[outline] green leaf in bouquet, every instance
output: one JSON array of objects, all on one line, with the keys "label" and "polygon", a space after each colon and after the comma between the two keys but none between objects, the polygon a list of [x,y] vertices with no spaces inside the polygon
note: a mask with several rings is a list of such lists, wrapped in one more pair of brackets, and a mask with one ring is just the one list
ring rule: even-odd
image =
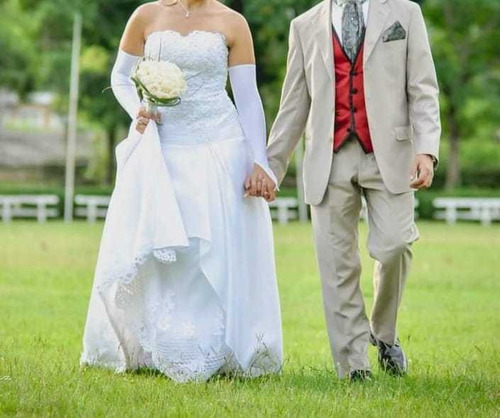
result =
[{"label": "green leaf in bouquet", "polygon": [[181,97],[167,98],[161,98],[157,97],[150,93],[146,86],[136,77],[132,76],[131,78],[135,84],[139,94],[141,100],[144,98],[149,101],[158,106],[172,107],[178,105],[181,101]]}]

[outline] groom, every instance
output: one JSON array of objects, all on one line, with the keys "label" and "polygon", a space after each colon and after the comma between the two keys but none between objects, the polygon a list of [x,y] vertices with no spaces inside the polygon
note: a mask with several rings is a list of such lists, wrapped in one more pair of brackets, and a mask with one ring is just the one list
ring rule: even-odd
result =
[{"label": "groom", "polygon": [[[397,314],[412,258],[411,245],[419,237],[414,221],[414,189],[430,188],[437,159],[441,132],[436,75],[423,16],[418,5],[407,0],[325,0],[291,22],[287,70],[279,112],[271,132],[268,150],[270,165],[280,182],[284,178],[289,158],[305,130],[304,180],[306,200],[311,206],[314,235],[321,277],[325,311],[332,352],[339,377],[363,380],[371,377],[367,352],[370,341],[378,347],[380,364],[384,370],[396,375],[407,373],[407,361],[396,332]],[[369,228],[368,247],[371,256],[376,260],[374,276],[374,303],[370,320],[366,316],[360,285],[361,266],[358,249],[358,223],[363,195],[367,202]]]}]

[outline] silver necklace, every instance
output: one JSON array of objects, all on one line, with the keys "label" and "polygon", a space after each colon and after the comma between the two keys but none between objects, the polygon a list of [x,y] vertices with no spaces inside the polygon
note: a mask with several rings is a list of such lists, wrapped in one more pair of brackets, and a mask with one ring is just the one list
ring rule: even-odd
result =
[{"label": "silver necklace", "polygon": [[191,11],[185,6],[181,0],[178,0],[178,2],[185,11],[186,12],[185,16],[186,18],[190,18],[191,14]]}]

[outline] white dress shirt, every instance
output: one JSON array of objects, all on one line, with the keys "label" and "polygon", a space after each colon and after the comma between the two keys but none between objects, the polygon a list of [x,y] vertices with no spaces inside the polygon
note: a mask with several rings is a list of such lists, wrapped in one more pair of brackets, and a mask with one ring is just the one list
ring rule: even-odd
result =
[{"label": "white dress shirt", "polygon": [[[341,4],[343,4],[345,0],[336,0],[338,1],[332,0],[332,22],[339,39],[342,44],[342,19],[344,8]],[[365,26],[367,25],[368,19],[369,4],[370,0],[366,0],[363,4],[363,14],[364,18]]]}]

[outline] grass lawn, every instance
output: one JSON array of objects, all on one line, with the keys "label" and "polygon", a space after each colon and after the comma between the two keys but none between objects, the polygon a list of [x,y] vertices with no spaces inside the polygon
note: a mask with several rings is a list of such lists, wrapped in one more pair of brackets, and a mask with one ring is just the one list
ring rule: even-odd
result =
[{"label": "grass lawn", "polygon": [[[205,384],[178,385],[161,376],[143,372],[118,375],[104,370],[90,369],[80,370],[78,363],[84,322],[102,225],[49,223],[42,226],[29,221],[0,226],[0,415],[33,416],[257,416],[488,416],[500,416],[500,226],[482,227],[478,225],[462,224],[452,227],[436,223],[421,223],[420,228],[422,238],[415,246],[415,265],[407,286],[399,323],[401,339],[410,359],[410,375],[402,379],[387,377],[377,369],[375,349],[370,350],[375,373],[374,382],[352,385],[338,381],[334,375],[323,316],[320,288],[309,225],[276,226],[275,232],[284,324],[286,362],[282,376],[265,377],[253,381],[216,378]],[[362,285],[370,307],[372,295],[370,272],[372,265],[363,246],[364,273]],[[366,229],[363,224],[361,237],[365,241]]]}]

